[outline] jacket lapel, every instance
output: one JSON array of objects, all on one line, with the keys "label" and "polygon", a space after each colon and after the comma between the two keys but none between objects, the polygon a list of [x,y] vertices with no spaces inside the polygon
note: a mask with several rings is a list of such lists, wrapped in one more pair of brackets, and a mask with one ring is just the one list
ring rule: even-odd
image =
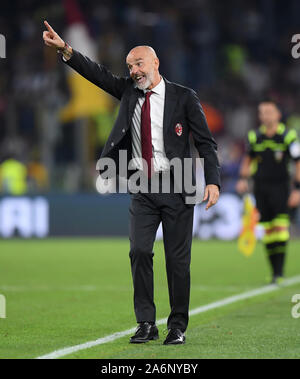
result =
[{"label": "jacket lapel", "polygon": [[130,127],[132,120],[133,115],[138,98],[143,95],[142,91],[138,90],[137,88],[133,88],[132,92],[129,98],[128,111],[128,127]]}]

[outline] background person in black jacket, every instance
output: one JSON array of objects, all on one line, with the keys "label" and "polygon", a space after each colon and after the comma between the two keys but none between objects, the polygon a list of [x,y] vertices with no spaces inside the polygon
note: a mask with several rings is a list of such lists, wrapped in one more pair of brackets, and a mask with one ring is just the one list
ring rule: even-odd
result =
[{"label": "background person in black jacket", "polygon": [[[204,199],[208,201],[206,210],[217,203],[219,197],[220,179],[219,164],[216,152],[216,144],[209,131],[203,110],[196,94],[193,90],[168,81],[159,74],[159,61],[154,50],[148,46],[139,46],[131,50],[127,57],[126,61],[130,74],[129,78],[119,78],[110,73],[103,65],[95,63],[75,50],[63,41],[45,20],[46,30],[43,34],[44,43],[61,51],[65,62],[88,80],[114,96],[121,101],[119,115],[102,153],[101,158],[113,158],[118,168],[119,149],[127,151],[129,159],[133,158],[135,162],[135,169],[143,171],[144,167],[141,158],[153,164],[152,169],[148,171],[148,176],[162,177],[171,170],[170,160],[177,157],[183,162],[184,158],[191,158],[189,138],[191,132],[200,157],[204,158],[204,165],[206,185]],[[162,221],[171,312],[168,319],[168,334],[163,344],[185,344],[185,331],[187,327],[190,291],[190,265],[194,207],[186,204],[185,197],[171,189],[171,193],[163,193],[160,186],[160,193],[141,193],[133,194],[130,209],[130,254],[134,291],[134,306],[137,321],[139,325],[134,336],[130,338],[130,343],[141,343],[158,338],[158,331],[155,324],[156,310],[153,298],[153,247],[158,226]]]}]

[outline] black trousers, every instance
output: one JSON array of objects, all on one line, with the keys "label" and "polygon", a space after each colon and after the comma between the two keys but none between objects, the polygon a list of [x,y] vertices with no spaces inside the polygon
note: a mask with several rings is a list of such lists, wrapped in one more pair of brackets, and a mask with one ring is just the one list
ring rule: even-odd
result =
[{"label": "black trousers", "polygon": [[134,308],[137,322],[155,322],[156,316],[156,309],[153,298],[154,289],[153,280],[153,247],[158,226],[162,222],[169,296],[171,312],[168,318],[168,329],[175,328],[185,331],[187,327],[189,318],[188,314],[190,294],[190,270],[193,218],[194,208],[186,206],[180,193],[146,193],[131,194],[129,237],[130,236],[130,255],[134,292]]}]

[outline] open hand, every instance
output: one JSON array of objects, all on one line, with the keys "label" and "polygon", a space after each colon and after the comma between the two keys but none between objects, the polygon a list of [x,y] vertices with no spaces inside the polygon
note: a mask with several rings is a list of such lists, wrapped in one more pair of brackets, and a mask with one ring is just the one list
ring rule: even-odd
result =
[{"label": "open hand", "polygon": [[64,48],[65,43],[63,40],[54,30],[48,23],[47,21],[44,21],[44,24],[48,30],[43,32],[43,39],[46,45],[50,47],[53,47],[57,49],[62,48]]},{"label": "open hand", "polygon": [[216,204],[219,198],[219,190],[218,186],[212,184],[206,186],[205,192],[203,200],[204,201],[208,200],[207,207],[206,205],[206,210],[207,210],[211,207]]}]

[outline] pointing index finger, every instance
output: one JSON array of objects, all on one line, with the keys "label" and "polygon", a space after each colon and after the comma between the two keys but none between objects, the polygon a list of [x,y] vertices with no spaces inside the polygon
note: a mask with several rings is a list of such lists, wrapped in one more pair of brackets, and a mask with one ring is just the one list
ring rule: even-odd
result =
[{"label": "pointing index finger", "polygon": [[48,22],[45,20],[44,23],[49,32],[55,33],[55,32]]}]

